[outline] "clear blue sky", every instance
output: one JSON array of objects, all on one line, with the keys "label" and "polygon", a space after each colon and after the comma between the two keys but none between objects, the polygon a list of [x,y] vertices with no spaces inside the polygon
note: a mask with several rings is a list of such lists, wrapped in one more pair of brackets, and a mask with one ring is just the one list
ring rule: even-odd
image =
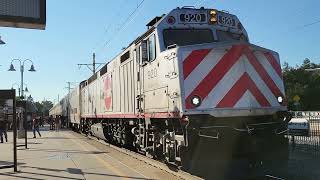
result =
[{"label": "clear blue sky", "polygon": [[[119,33],[119,27],[142,0],[96,0],[92,1],[84,0],[47,0],[47,25],[45,31],[9,28],[0,27],[0,35],[7,44],[0,47],[0,89],[11,88],[12,84],[20,82],[20,72],[7,72],[12,58],[30,59],[34,61],[37,73],[25,72],[25,80],[32,95],[37,100],[45,99],[56,101],[59,93],[61,97],[67,93],[66,86],[67,81],[78,82],[89,77],[91,73],[86,67],[79,69],[76,63],[90,63],[93,51],[97,53],[97,62],[106,62],[116,55],[125,46],[146,30],[145,24],[155,16],[163,14],[178,6],[193,5],[209,7],[227,11],[238,16],[247,30],[252,43],[280,52],[282,62],[286,61],[291,65],[300,64],[306,56],[316,63],[320,63],[320,53],[319,49],[320,35],[320,15],[319,10],[320,2],[316,0],[280,0],[258,1],[248,0],[235,1],[231,0],[156,0],[145,0],[141,7],[134,16],[133,20],[128,23]],[[103,45],[110,40],[109,46]],[[17,71],[19,66],[15,64]]]}]

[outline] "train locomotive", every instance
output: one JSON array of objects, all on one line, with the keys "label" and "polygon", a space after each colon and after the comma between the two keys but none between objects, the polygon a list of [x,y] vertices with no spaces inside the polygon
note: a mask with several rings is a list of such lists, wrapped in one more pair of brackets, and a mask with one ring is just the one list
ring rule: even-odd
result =
[{"label": "train locomotive", "polygon": [[250,43],[248,34],[238,18],[228,12],[214,9],[184,7],[175,9],[167,14],[154,18],[147,24],[148,30],[136,39],[118,55],[88,79],[83,81],[59,103],[50,111],[50,115],[62,115],[68,117],[70,126],[75,130],[90,134],[104,140],[180,167],[193,174],[208,178],[213,176],[226,178],[235,176],[239,177],[245,173],[251,174],[262,173],[275,175],[280,168],[274,168],[279,165],[285,165],[288,158],[288,142],[285,136],[288,120],[285,93],[279,57],[278,53],[273,51]]}]

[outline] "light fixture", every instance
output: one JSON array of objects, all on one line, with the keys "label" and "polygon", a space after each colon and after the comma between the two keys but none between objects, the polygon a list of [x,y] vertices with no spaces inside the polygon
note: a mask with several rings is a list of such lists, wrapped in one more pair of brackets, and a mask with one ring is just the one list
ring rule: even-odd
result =
[{"label": "light fixture", "polygon": [[198,96],[193,96],[191,100],[192,105],[196,106],[194,107],[199,107],[201,104],[201,98]]},{"label": "light fixture", "polygon": [[215,24],[217,21],[217,17],[218,19],[217,15],[217,11],[213,9],[214,10],[210,10],[209,14],[210,12],[210,19],[209,17],[210,21],[208,21],[212,24]]},{"label": "light fixture", "polygon": [[283,99],[280,95],[277,99],[277,100],[280,104],[283,103]]},{"label": "light fixture", "polygon": [[12,63],[10,66],[10,69],[7,71],[16,71]]},{"label": "light fixture", "polygon": [[31,72],[35,72],[36,71],[33,64],[32,64],[29,70]]},{"label": "light fixture", "polygon": [[2,40],[1,39],[1,35],[0,37],[0,45],[7,44]]},{"label": "light fixture", "polygon": [[175,22],[175,18],[173,16],[169,16],[167,19],[167,23],[171,25],[173,25]]},{"label": "light fixture", "polygon": [[216,15],[217,14],[216,10],[210,10],[210,14],[212,15]]}]

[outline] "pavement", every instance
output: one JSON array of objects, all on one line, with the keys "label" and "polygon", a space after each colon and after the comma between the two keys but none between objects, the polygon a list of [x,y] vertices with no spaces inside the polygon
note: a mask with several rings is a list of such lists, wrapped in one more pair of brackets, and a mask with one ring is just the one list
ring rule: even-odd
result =
[{"label": "pavement", "polygon": [[[307,141],[303,141],[304,137],[300,137],[300,139],[296,137],[297,138],[296,143],[293,147],[292,143],[290,146],[288,169],[290,180],[319,180],[320,178],[320,165],[319,167],[320,157],[319,140],[314,138],[304,138],[308,140]],[[314,142],[311,141],[316,141]]]},{"label": "pavement", "polygon": [[[28,146],[28,150],[23,147],[18,147],[18,172],[14,174],[13,169],[0,169],[0,180],[23,179],[37,180],[48,179],[58,179],[77,180],[88,179],[88,180],[111,179],[179,179],[176,176],[131,157],[113,149],[102,145],[96,145],[87,138],[83,136],[67,130],[57,132],[48,130],[48,126],[41,131],[42,137],[33,138],[32,132],[28,132]],[[0,166],[12,164],[13,160],[13,154],[12,133],[8,132],[9,142],[0,145]],[[18,144],[23,144],[24,139],[18,139]]]},{"label": "pavement", "polygon": [[[18,172],[14,174],[13,168],[7,169],[0,169],[0,180],[6,180],[27,179],[34,180],[53,179],[80,180],[85,179],[89,180],[110,179],[135,179],[139,180],[148,179],[179,179],[178,177],[159,168],[153,166],[129,155],[72,131],[64,130],[57,132],[48,130],[48,126],[41,129],[42,137],[33,138],[32,132],[28,132],[28,150],[23,147],[18,147],[17,156],[18,154]],[[291,179],[320,179],[320,170],[319,166],[320,158],[319,149],[314,149],[312,145],[302,148],[302,144],[290,149],[289,160],[289,164],[288,168]],[[0,166],[13,164],[13,143],[12,132],[8,132],[9,141],[0,145]],[[23,144],[25,139],[18,139],[18,144]]]}]

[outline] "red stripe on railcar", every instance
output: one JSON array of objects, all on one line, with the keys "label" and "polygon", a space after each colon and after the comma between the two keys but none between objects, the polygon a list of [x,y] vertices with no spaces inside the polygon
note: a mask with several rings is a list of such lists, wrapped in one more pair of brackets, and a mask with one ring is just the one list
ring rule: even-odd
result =
[{"label": "red stripe on railcar", "polygon": [[207,97],[210,92],[218,83],[225,75],[238,60],[241,56],[243,52],[243,49],[247,46],[241,45],[235,45],[237,46],[232,46],[232,47],[221,59],[213,68],[209,73],[199,84],[186,99],[186,107],[187,109],[196,108],[192,106],[191,101],[192,96],[196,95],[202,97],[200,98],[205,99]]},{"label": "red stripe on railcar", "polygon": [[196,50],[192,51],[190,55],[183,61],[183,69],[184,79],[186,79],[189,75],[203,60],[208,54],[210,51],[210,49],[202,49],[200,50]]},{"label": "red stripe on railcar", "polygon": [[216,107],[219,108],[227,108],[234,107],[236,104],[241,98],[245,93],[248,89],[251,93],[262,107],[270,107],[270,104],[266,98],[260,91],[257,87],[256,85],[247,73],[245,72],[241,77],[234,85],[219,103]]}]

